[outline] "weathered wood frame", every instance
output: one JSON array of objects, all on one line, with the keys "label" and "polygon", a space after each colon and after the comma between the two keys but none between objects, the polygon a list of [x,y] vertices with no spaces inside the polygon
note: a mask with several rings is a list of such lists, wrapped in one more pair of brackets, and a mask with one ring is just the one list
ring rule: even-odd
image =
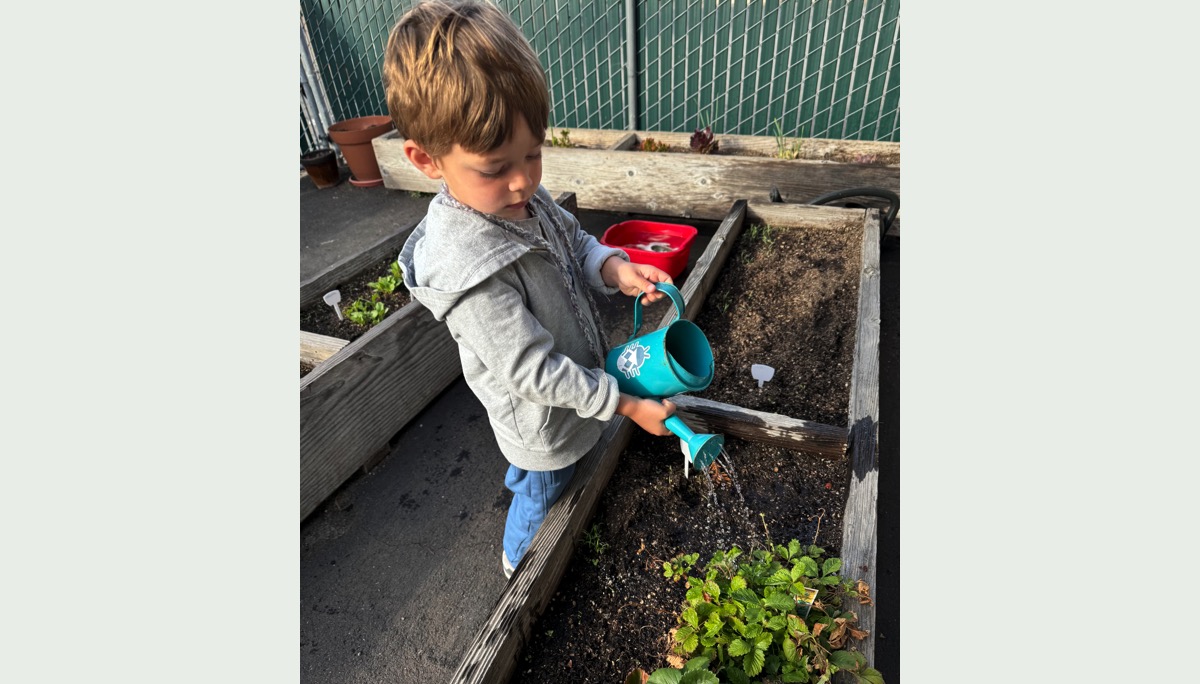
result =
[{"label": "weathered wood frame", "polygon": [[[569,148],[543,146],[543,185],[552,192],[575,192],[579,208],[609,211],[716,220],[723,218],[733,200],[744,198],[754,202],[769,202],[770,188],[776,187],[786,203],[805,203],[825,193],[856,187],[878,187],[899,193],[899,143],[812,139],[804,139],[803,144],[812,147],[818,156],[832,155],[844,158],[875,156],[895,163],[874,164],[807,159],[789,160],[744,154],[749,152],[772,153],[776,148],[775,137],[717,135],[723,154],[661,153],[634,151],[646,136],[680,147],[688,148],[690,135],[685,133],[571,129],[570,141],[587,147]],[[403,139],[394,131],[372,141],[386,188],[436,193],[442,182],[430,179],[416,169],[402,153]]]},{"label": "weathered wood frame", "polygon": [[[437,321],[425,307],[413,301],[352,342],[301,332],[300,357],[316,367],[300,380],[300,517],[301,521],[378,452],[387,447],[389,440],[462,373],[458,350],[445,324]],[[318,301],[324,292],[390,254],[396,254],[415,227],[414,223],[337,263],[301,284],[301,306]],[[577,211],[573,194],[563,193],[555,200],[570,211]]]},{"label": "weathered wood frame", "polygon": [[[714,428],[745,439],[827,457],[850,458],[852,475],[843,522],[842,566],[874,587],[876,546],[878,369],[879,285],[879,212],[793,205],[751,204],[741,199],[732,206],[681,290],[685,303],[684,318],[694,320],[721,271],[746,221],[759,222],[769,215],[772,226],[812,228],[827,223],[843,224],[848,211],[863,217],[862,265],[848,427],[829,426],[685,396],[675,397],[680,415],[702,432]],[[548,605],[569,562],[576,542],[593,513],[635,428],[629,420],[618,416],[608,426],[597,445],[578,463],[576,475],[559,501],[554,505],[489,616],[466,651],[451,682],[491,683],[508,681],[531,634],[533,624]],[[863,605],[857,610],[861,627],[873,633],[858,646],[870,665],[874,662],[874,605]],[[665,325],[675,314],[670,311],[658,325]]]}]

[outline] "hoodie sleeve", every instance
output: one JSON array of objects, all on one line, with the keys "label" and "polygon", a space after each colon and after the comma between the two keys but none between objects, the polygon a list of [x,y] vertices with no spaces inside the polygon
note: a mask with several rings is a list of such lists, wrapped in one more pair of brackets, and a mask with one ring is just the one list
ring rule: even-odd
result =
[{"label": "hoodie sleeve", "polygon": [[463,294],[448,313],[445,320],[456,341],[475,355],[498,378],[505,382],[512,393],[526,400],[544,405],[572,408],[582,417],[607,421],[614,415],[619,399],[619,391],[615,379],[599,368],[586,368],[564,355],[553,351],[553,338],[524,305],[520,281],[511,269],[505,267]]},{"label": "hoodie sleeve", "polygon": [[575,216],[554,204],[563,219],[571,240],[571,247],[578,256],[583,268],[588,286],[598,290],[607,295],[617,294],[620,288],[607,286],[601,278],[601,268],[608,258],[616,256],[628,262],[630,257],[623,250],[603,246],[595,237],[584,231]]}]

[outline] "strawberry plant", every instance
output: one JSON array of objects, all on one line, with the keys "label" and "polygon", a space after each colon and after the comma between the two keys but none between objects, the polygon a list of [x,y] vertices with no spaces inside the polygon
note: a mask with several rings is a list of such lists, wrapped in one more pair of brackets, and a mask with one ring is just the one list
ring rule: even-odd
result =
[{"label": "strawberry plant", "polygon": [[[823,559],[824,550],[812,544],[805,549],[794,539],[788,545],[756,550],[747,557],[738,547],[716,552],[705,566],[694,566],[695,554],[678,557],[663,564],[665,576],[676,580],[681,573],[686,577],[687,595],[672,638],[674,652],[683,657],[709,659],[707,664],[722,683],[748,684],[761,675],[776,681],[827,684],[836,672],[845,671],[862,684],[883,684],[882,674],[866,665],[863,655],[847,648],[852,640],[866,638],[867,632],[858,629],[854,605],[871,603],[867,584],[840,576],[840,558]],[[684,681],[687,673],[676,669],[679,679],[659,678],[659,682]]]}]

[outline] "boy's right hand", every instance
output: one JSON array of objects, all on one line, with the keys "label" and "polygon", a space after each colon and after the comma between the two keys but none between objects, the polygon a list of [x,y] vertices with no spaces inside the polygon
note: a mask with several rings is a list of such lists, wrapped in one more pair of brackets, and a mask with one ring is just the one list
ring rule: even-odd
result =
[{"label": "boy's right hand", "polygon": [[648,433],[659,436],[665,436],[673,433],[665,426],[664,421],[675,413],[676,409],[675,404],[665,399],[661,402],[651,399],[642,399],[622,392],[616,411],[618,414],[628,417]]}]

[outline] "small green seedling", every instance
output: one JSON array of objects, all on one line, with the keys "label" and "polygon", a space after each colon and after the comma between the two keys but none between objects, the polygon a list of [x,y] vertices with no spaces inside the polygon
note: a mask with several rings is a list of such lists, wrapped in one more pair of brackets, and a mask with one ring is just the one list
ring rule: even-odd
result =
[{"label": "small green seedling", "polygon": [[802,139],[797,139],[789,143],[783,133],[782,127],[779,119],[774,119],[775,133],[775,137],[777,148],[776,157],[782,159],[787,159],[791,160],[801,158],[801,151]]},{"label": "small green seedling", "polygon": [[344,312],[347,319],[359,326],[370,327],[382,321],[388,312],[388,308],[379,299],[378,294],[372,294],[370,303],[357,298]]},{"label": "small green seedling", "polygon": [[554,147],[563,147],[565,148],[574,147],[574,145],[569,139],[569,130],[562,129],[558,135],[555,134],[553,128],[551,128],[550,144]]},{"label": "small green seedling", "polygon": [[392,275],[387,275],[379,278],[378,280],[368,283],[368,287],[380,294],[390,294],[396,291],[400,285],[400,280]]},{"label": "small green seedling", "polygon": [[585,531],[581,540],[584,545],[589,548],[593,555],[591,559],[592,565],[598,565],[600,556],[603,555],[608,548],[608,544],[602,541],[599,524],[593,524],[591,529]]}]

